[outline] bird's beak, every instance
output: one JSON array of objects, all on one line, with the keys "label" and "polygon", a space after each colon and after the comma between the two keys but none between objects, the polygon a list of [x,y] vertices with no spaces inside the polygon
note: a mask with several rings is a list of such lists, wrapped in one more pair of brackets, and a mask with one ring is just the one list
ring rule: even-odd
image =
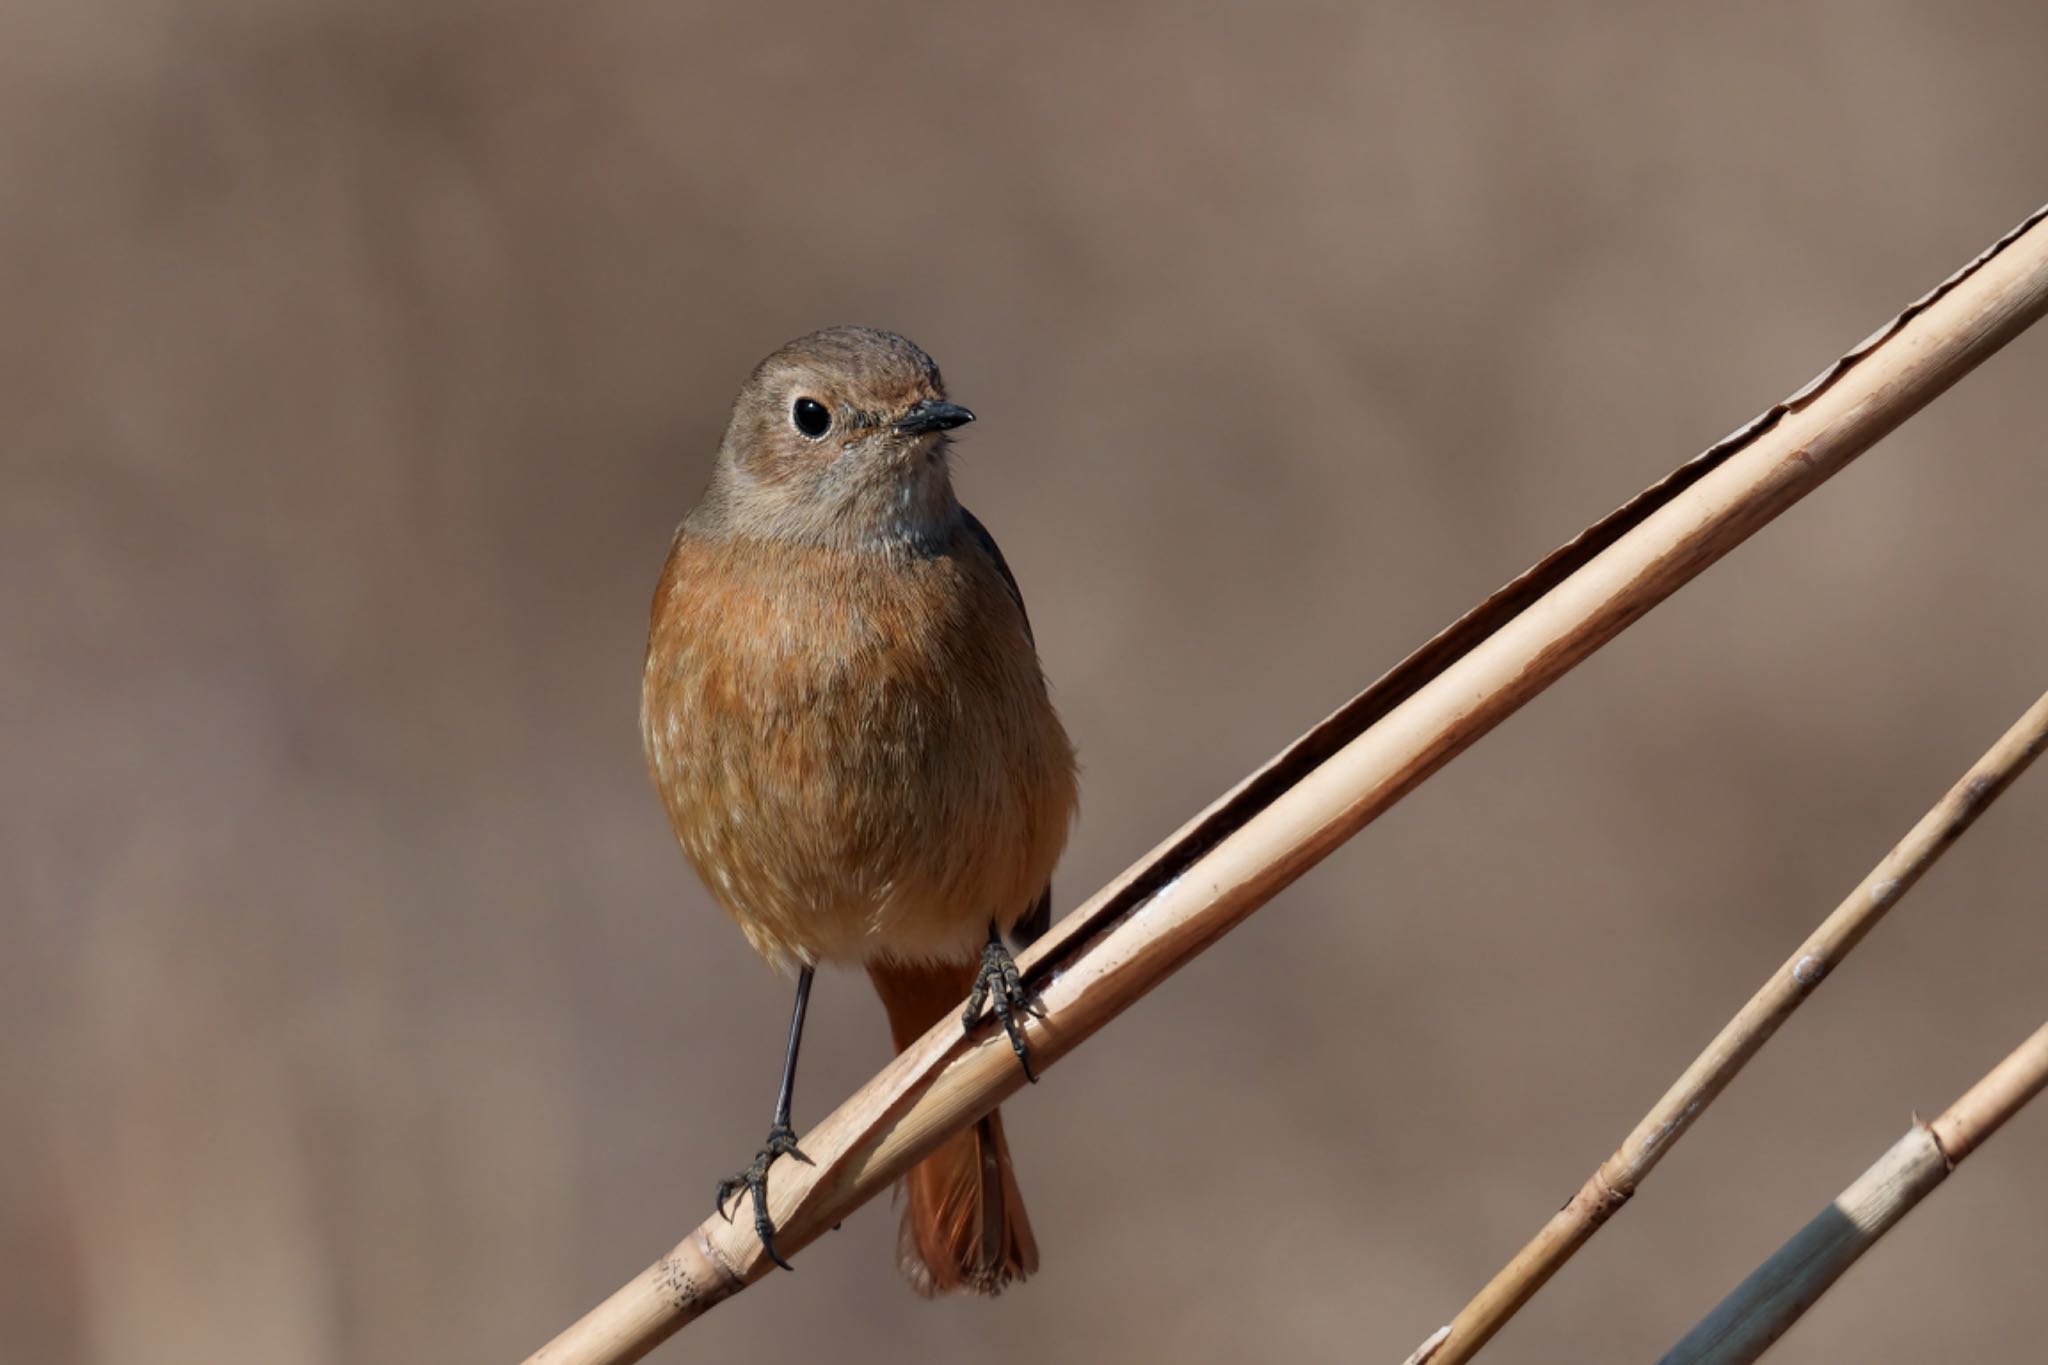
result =
[{"label": "bird's beak", "polygon": [[953,429],[975,420],[975,415],[967,408],[948,402],[928,399],[916,403],[895,423],[895,431],[905,435],[921,435]]}]

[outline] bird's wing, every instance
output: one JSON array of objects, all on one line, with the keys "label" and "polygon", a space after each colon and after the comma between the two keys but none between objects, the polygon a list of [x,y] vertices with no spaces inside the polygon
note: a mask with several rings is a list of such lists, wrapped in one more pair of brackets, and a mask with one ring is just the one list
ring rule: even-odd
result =
[{"label": "bird's wing", "polygon": [[[966,531],[988,555],[1001,576],[1022,617],[1027,637],[1035,641],[1021,590],[1013,573],[992,534],[970,511],[961,508]],[[1022,946],[1028,946],[1042,936],[1050,926],[1052,905],[1051,888],[1049,882],[1030,911],[1017,921],[1011,930],[1011,937]]]},{"label": "bird's wing", "polygon": [[1026,634],[1035,643],[1023,597],[1015,577],[993,536],[974,514],[963,507],[961,510],[966,531],[987,553],[998,571],[1024,619]]},{"label": "bird's wing", "polygon": [[1011,936],[1021,947],[1028,947],[1044,934],[1050,927],[1052,907],[1051,887],[1049,881],[1032,909],[1012,926]]}]

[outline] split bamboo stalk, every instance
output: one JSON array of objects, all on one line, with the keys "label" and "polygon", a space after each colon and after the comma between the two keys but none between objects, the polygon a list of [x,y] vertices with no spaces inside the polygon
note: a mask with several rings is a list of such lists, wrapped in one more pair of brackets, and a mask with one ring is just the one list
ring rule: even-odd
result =
[{"label": "split bamboo stalk", "polygon": [[[1026,1025],[1036,1067],[1047,1068],[1255,910],[1374,817],[1652,607],[1841,468],[2048,311],[2048,209],[2041,210],[1793,396],[1685,465],[1502,589],[1252,775],[1056,926],[1019,962],[1043,1009]],[[985,1025],[967,1037],[948,1019],[907,1049],[800,1142],[816,1164],[778,1163],[769,1201],[784,1253],[795,1253],[893,1181],[946,1136],[989,1111],[1023,1084],[1008,1044]],[[531,1358],[532,1365],[632,1361],[770,1268],[749,1228],[714,1216]]]},{"label": "split bamboo stalk", "polygon": [[1469,1360],[1633,1194],[1638,1186],[1792,1013],[1973,822],[2048,744],[2048,694],[2043,694],[1907,833],[1720,1031],[1583,1186],[1457,1316],[1409,1359],[1414,1365],[1448,1365]]},{"label": "split bamboo stalk", "polygon": [[1662,1359],[1661,1365],[1741,1365],[1756,1360],[1826,1292],[1859,1257],[1947,1177],[1948,1173],[2048,1084],[2048,1024],[2042,1027],[1929,1125],[1917,1120],[1899,1141],[1724,1299]]}]

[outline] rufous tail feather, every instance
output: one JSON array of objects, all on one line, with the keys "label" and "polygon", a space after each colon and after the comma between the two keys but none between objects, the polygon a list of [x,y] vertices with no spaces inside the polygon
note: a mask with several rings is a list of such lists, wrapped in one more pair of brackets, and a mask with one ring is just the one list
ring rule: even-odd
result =
[{"label": "rufous tail feather", "polygon": [[[1023,1280],[1038,1269],[1037,1247],[1019,1193],[998,1112],[993,1112],[949,1139],[904,1176],[905,1207],[899,1237],[899,1268],[915,1290],[926,1297],[962,1291],[994,1296],[1011,1282]],[[868,973],[887,1010],[894,1045],[900,1053],[943,1017],[955,1017],[973,982],[978,965],[973,960],[957,964],[870,963]]]}]

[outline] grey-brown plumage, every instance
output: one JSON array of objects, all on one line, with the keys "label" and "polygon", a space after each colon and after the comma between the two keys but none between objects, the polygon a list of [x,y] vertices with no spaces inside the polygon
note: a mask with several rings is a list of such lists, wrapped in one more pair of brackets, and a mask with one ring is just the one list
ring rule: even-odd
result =
[{"label": "grey-brown plumage", "polygon": [[[956,502],[947,465],[948,431],[973,416],[947,400],[937,367],[912,343],[886,332],[843,327],[796,340],[760,364],[737,399],[708,491],[680,528],[655,595],[643,692],[642,726],[651,769],[679,841],[707,886],[761,954],[780,965],[864,964],[883,999],[900,1048],[967,995],[989,935],[1040,916],[1077,799],[1072,749],[1049,700],[1017,584],[988,531]],[[1036,1267],[1036,1254],[995,1116],[936,1152],[907,1181],[904,1271],[926,1293],[965,1287],[989,1293]]]}]

